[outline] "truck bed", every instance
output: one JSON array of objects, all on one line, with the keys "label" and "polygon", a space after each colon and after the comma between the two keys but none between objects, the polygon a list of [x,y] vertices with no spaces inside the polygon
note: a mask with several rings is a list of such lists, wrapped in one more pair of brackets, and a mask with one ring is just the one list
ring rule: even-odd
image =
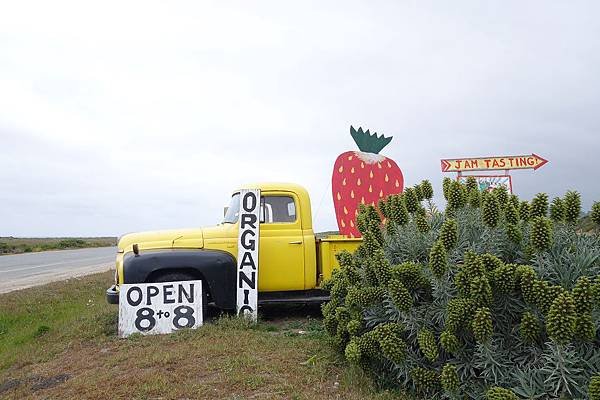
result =
[{"label": "truck bed", "polygon": [[333,269],[340,267],[335,256],[335,255],[343,250],[346,250],[353,253],[362,241],[362,238],[350,238],[343,235],[331,235],[324,238],[316,238],[317,260],[317,281],[319,285],[325,280],[330,279]]}]

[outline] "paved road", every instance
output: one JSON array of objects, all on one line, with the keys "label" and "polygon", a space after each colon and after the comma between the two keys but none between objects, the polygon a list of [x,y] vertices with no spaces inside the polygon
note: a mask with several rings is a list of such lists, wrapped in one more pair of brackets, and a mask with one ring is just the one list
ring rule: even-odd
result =
[{"label": "paved road", "polygon": [[52,251],[0,256],[0,293],[7,292],[69,278],[108,270],[114,267],[116,252],[116,247],[95,248],[72,250]]}]

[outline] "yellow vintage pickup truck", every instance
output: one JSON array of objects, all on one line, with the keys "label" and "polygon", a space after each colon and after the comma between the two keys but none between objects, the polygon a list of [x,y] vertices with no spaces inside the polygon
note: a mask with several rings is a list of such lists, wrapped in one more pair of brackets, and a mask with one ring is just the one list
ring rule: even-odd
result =
[{"label": "yellow vintage pickup truck", "polygon": [[[321,283],[330,277],[333,269],[338,267],[335,254],[342,250],[354,251],[362,239],[336,235],[320,239],[316,238],[313,230],[310,198],[307,191],[299,185],[287,183],[262,183],[245,187],[261,190],[261,211],[258,278],[259,304],[286,302],[321,302],[327,300],[327,293],[319,289]],[[234,192],[222,222],[212,227],[143,232],[124,235],[119,241],[116,262],[115,284],[107,290],[107,302],[115,304],[119,302],[119,285],[125,283],[143,283],[191,280],[202,280],[206,298],[205,304],[212,303],[220,309],[234,309],[236,305],[236,257],[238,251],[239,190]]]}]

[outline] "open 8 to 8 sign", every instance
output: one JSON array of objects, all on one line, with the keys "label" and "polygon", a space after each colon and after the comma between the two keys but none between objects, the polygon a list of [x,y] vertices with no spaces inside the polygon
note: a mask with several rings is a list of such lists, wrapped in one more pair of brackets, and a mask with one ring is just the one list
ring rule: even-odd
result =
[{"label": "open 8 to 8 sign", "polygon": [[126,337],[134,333],[149,334],[165,334],[184,328],[196,328],[202,325],[203,321],[202,308],[202,281],[187,281],[143,284],[124,284],[120,286],[119,318],[118,331],[120,337]]}]

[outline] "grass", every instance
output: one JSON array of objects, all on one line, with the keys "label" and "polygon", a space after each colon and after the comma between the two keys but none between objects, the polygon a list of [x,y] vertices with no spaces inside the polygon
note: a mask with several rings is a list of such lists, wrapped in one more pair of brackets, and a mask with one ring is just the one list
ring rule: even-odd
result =
[{"label": "grass", "polygon": [[216,317],[199,329],[181,331],[171,335],[151,336],[134,335],[127,339],[116,338],[117,308],[104,302],[104,291],[113,278],[109,272],[0,295],[0,398],[95,398],[176,399],[184,398],[229,399],[402,399],[398,393],[377,392],[368,377],[360,370],[350,367],[333,351],[321,326],[319,308],[295,307],[260,309],[261,320],[256,326],[231,316]]},{"label": "grass", "polygon": [[116,246],[117,237],[100,237],[78,238],[28,238],[0,237],[0,255],[7,254],[16,254],[32,252],[37,252],[51,250],[59,250],[85,248]]}]

